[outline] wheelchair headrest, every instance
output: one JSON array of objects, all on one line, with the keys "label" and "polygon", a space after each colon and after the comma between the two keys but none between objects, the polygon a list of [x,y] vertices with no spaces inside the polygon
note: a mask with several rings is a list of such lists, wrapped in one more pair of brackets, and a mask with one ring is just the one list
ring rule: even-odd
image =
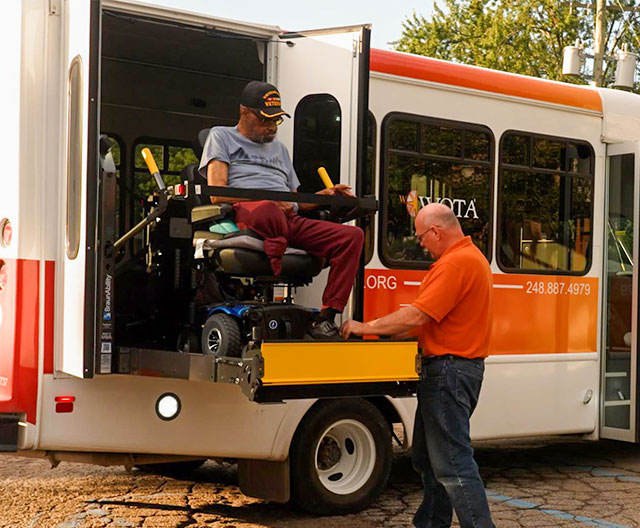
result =
[{"label": "wheelchair headrest", "polygon": [[207,185],[207,180],[200,173],[198,169],[198,165],[194,164],[191,164],[184,167],[181,173],[181,180],[184,181],[192,182],[196,184]]},{"label": "wheelchair headrest", "polygon": [[193,143],[193,150],[195,154],[198,158],[202,157],[203,148],[211,128],[206,128],[201,130],[200,130],[195,139]]}]

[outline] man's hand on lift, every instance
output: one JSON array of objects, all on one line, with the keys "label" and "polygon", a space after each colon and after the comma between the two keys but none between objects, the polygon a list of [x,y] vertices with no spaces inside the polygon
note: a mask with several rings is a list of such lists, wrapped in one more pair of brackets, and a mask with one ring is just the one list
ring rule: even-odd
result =
[{"label": "man's hand on lift", "polygon": [[415,328],[424,324],[431,319],[429,316],[414,306],[407,306],[380,318],[364,323],[352,320],[346,322],[341,326],[340,331],[341,336],[346,340],[349,336],[376,335],[384,335],[401,337],[401,335]]},{"label": "man's hand on lift", "polygon": [[361,336],[365,334],[368,327],[366,323],[359,322],[354,320],[349,320],[342,324],[340,328],[340,334],[343,339],[347,339],[351,336]]}]

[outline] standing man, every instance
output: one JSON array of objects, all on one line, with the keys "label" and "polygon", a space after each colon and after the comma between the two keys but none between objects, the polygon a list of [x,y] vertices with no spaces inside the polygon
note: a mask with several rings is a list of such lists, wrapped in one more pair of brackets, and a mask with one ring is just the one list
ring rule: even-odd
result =
[{"label": "standing man", "polygon": [[346,339],[351,335],[395,335],[417,328],[423,354],[412,449],[412,460],[423,481],[423,501],[413,518],[416,528],[442,528],[451,526],[453,508],[455,509],[461,528],[495,528],[491,518],[484,488],[470,442],[469,421],[477,403],[484,374],[484,359],[487,355],[492,323],[492,274],[486,258],[463,232],[452,210],[445,205],[432,203],[420,210],[415,222],[416,236],[421,246],[429,251],[436,261],[423,279],[416,299],[411,306],[404,307],[388,315],[366,323],[348,321],[341,326],[341,336]]},{"label": "standing man", "polygon": [[[288,245],[305,250],[311,254],[328,260],[330,268],[327,284],[323,293],[321,311],[308,332],[314,338],[338,337],[338,330],[334,321],[335,315],[342,313],[349,297],[359,264],[364,238],[362,230],[356,227],[305,218],[297,214],[298,210],[312,209],[314,205],[285,202],[257,201],[252,202],[212,196],[212,203],[234,203],[236,223],[242,228],[250,228],[264,238],[264,248],[276,277],[281,271],[283,254]],[[235,127],[212,127],[205,143],[199,170],[210,186],[222,186],[290,192],[296,192],[300,184],[285,146],[276,139],[277,128],[283,121],[283,116],[291,117],[281,108],[280,94],[275,86],[265,82],[251,81],[245,87],[240,98],[240,119]],[[353,196],[348,186],[339,184],[332,188],[321,190],[318,194]]]}]

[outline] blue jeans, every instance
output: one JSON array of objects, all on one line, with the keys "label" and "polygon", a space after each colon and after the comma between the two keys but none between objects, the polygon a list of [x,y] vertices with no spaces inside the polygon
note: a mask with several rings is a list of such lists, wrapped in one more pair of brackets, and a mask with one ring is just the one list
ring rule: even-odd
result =
[{"label": "blue jeans", "polygon": [[485,362],[481,359],[467,359],[448,355],[440,357],[423,358],[421,378],[418,388],[418,404],[415,420],[412,453],[413,466],[420,475],[423,483],[423,501],[412,520],[416,528],[449,528],[452,521],[452,507],[456,512],[461,528],[495,528],[491,518],[484,488],[470,443],[469,420],[476,406],[482,384]]}]

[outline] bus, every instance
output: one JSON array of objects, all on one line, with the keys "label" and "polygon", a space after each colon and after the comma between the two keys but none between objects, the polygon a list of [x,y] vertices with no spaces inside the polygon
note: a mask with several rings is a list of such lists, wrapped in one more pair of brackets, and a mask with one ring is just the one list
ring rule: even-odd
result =
[{"label": "bus", "polygon": [[[294,32],[125,0],[24,0],[10,3],[1,22],[7,72],[3,85],[5,161],[0,199],[0,450],[27,456],[105,464],[197,464],[208,458],[237,460],[241,490],[249,495],[282,502],[292,499],[316,514],[344,513],[364,508],[384,489],[391,466],[393,440],[410,449],[415,407],[415,341],[371,340],[332,343],[268,340],[233,359],[204,353],[186,328],[193,319],[193,297],[204,282],[194,250],[193,218],[183,211],[191,199],[203,204],[201,186],[185,177],[198,161],[199,131],[236,122],[241,89],[252,79],[276,84],[292,117],[280,126],[278,137],[287,146],[301,182],[300,194],[319,190],[318,167],[325,166],[334,181],[351,185],[359,197],[375,197],[379,212],[353,220],[366,232],[362,269],[343,317],[369,320],[411,303],[430,262],[414,238],[414,219],[420,207],[435,201],[449,205],[492,267],[494,282],[494,327],[483,390],[471,424],[473,440],[568,434],[638,442],[637,367],[637,195],[640,98],[633,93],[560,83],[369,47],[369,25]],[[311,283],[281,294],[299,306],[318,306],[327,272],[323,270]],[[151,152],[172,194],[168,206],[147,169],[142,152]]]}]

